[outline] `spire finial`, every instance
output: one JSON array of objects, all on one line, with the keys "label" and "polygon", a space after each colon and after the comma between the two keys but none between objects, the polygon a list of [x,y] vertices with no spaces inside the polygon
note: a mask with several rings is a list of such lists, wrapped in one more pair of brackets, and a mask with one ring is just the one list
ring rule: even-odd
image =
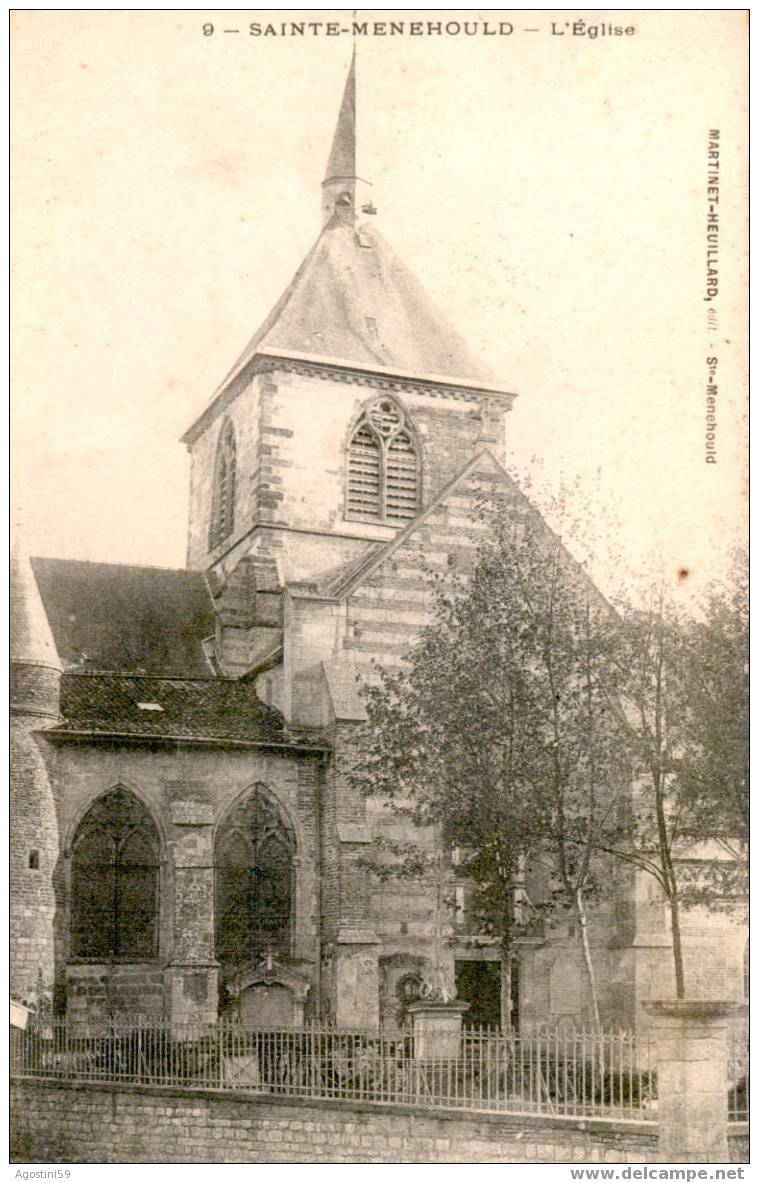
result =
[{"label": "spire finial", "polygon": [[349,70],[344,90],[336,128],[324,180],[325,186],[336,180],[356,180],[356,52],[354,44]]},{"label": "spire finial", "polygon": [[357,168],[356,72],[356,48],[355,41],[323,184],[323,209],[326,222],[337,212],[344,219],[353,219],[358,205],[356,190],[358,184],[367,184],[358,177]]}]

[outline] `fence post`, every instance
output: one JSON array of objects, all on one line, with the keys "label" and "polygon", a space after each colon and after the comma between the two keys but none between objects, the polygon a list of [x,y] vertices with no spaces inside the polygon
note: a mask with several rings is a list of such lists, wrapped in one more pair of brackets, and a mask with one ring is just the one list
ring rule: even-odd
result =
[{"label": "fence post", "polygon": [[689,999],[643,1002],[643,1008],[653,1018],[657,1072],[659,1161],[666,1163],[726,1163],[730,1161],[727,1138],[728,1108],[727,1043],[728,1018],[741,1010],[738,1004],[724,1001]]}]

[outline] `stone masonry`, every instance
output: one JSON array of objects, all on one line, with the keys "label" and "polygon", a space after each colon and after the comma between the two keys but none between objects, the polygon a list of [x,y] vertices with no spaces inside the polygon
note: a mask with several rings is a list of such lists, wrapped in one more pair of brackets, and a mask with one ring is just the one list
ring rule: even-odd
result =
[{"label": "stone masonry", "polygon": [[651,1124],[463,1115],[342,1103],[295,1103],[199,1093],[189,1095],[168,1089],[132,1089],[104,1086],[59,1086],[42,1082],[17,1082],[12,1086],[13,1162],[42,1161],[68,1162],[275,1163],[649,1163],[658,1162],[655,1128]]}]

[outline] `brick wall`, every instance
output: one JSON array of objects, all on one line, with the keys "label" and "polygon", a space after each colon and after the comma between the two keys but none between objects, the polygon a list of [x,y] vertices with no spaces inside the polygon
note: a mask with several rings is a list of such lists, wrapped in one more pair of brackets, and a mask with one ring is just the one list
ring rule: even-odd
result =
[{"label": "brick wall", "polygon": [[645,1123],[623,1123],[478,1115],[471,1117],[445,1113],[330,1102],[295,1103],[204,1093],[188,1095],[172,1089],[134,1089],[105,1085],[64,1086],[50,1082],[18,1081],[11,1085],[12,1161],[23,1162],[320,1163],[541,1163],[564,1162],[599,1163],[657,1163],[656,1130]]}]

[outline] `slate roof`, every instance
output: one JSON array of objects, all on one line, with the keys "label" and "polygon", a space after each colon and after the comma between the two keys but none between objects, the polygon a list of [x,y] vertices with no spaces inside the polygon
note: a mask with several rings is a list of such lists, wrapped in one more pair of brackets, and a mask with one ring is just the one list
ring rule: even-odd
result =
[{"label": "slate roof", "polygon": [[201,678],[212,674],[201,641],[214,633],[214,604],[203,572],[42,558],[32,558],[32,568],[58,653],[65,668]]},{"label": "slate roof", "polygon": [[315,244],[265,322],[260,327],[216,392],[215,398],[256,354],[278,353],[367,369],[377,368],[405,376],[444,381],[448,379],[478,388],[502,389],[494,372],[478,359],[373,224],[356,227],[336,216],[324,227]]},{"label": "slate roof", "polygon": [[353,197],[347,209],[335,209],[288,287],[221,383],[203,412],[182,438],[190,445],[201,431],[223,393],[257,355],[278,356],[378,372],[433,383],[451,383],[507,395],[496,374],[475,355],[372,223],[355,224],[355,184],[361,180],[357,174],[356,63],[354,54],[347,79],[326,172],[324,187],[343,181]]},{"label": "slate roof", "polygon": [[279,712],[265,705],[257,696],[253,684],[231,679],[214,678],[198,679],[174,679],[111,674],[70,673],[63,674],[61,682],[61,712],[64,722],[47,732],[85,731],[105,735],[221,739],[282,744],[290,741]]}]

